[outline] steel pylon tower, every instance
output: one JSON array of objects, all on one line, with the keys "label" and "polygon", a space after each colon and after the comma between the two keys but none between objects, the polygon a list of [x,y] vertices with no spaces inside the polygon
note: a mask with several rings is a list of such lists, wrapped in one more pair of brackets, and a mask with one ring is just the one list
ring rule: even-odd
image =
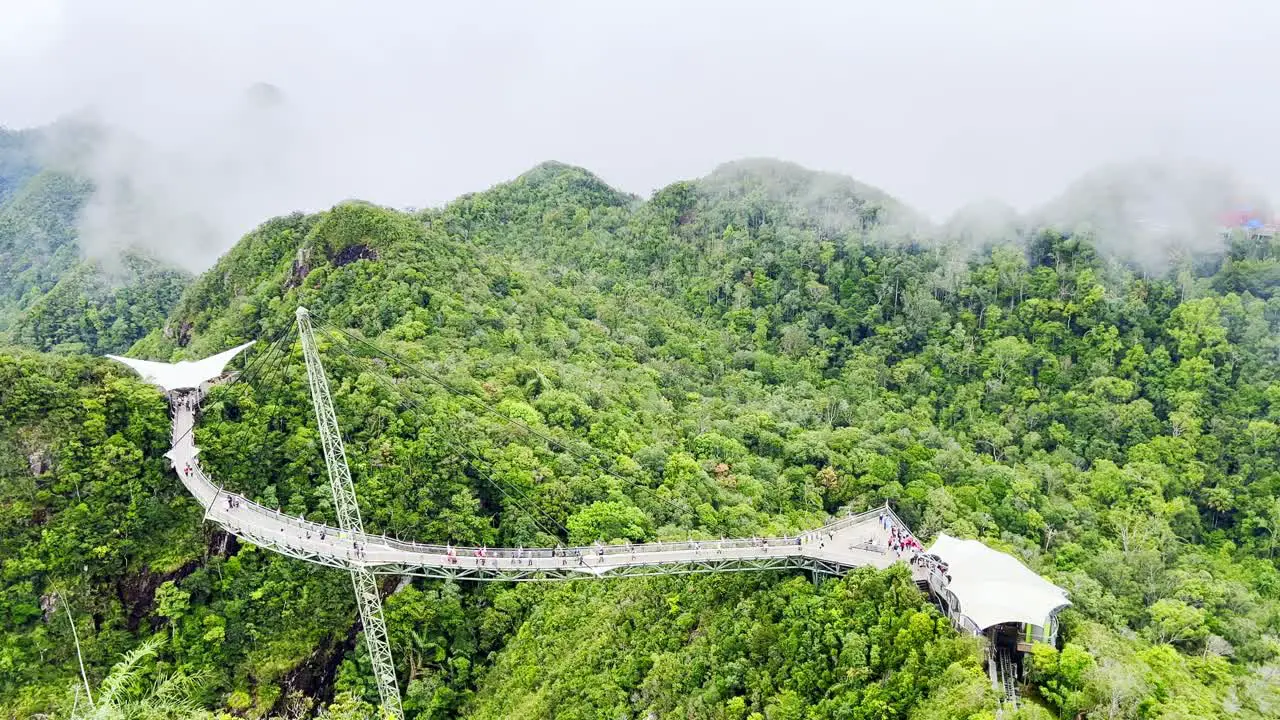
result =
[{"label": "steel pylon tower", "polygon": [[[315,342],[308,310],[300,306],[295,313],[303,351],[311,393],[339,524],[342,530],[350,536],[364,533],[340,431],[332,404],[329,387]],[[355,595],[380,696],[383,714],[392,720],[403,720],[403,712],[378,589],[374,574],[366,569],[353,565],[350,569]]]}]

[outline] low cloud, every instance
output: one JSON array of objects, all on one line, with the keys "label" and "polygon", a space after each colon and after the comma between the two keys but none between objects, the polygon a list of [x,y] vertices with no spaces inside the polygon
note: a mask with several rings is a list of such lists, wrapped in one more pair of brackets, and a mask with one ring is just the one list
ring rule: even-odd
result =
[{"label": "low cloud", "polygon": [[[1138,157],[1198,157],[1231,168],[1273,196],[1280,192],[1280,150],[1271,138],[1280,122],[1280,103],[1259,84],[1259,72],[1274,65],[1270,44],[1248,30],[1280,25],[1280,3],[1143,0],[1122,4],[1093,0],[1052,4],[986,0],[978,13],[938,0],[893,4],[815,3],[798,10],[770,2],[684,3],[671,1],[494,3],[484,6],[402,2],[373,5],[323,2],[88,0],[0,1],[0,123],[15,127],[41,125],[89,109],[111,133],[107,148],[85,162],[102,189],[85,217],[85,247],[100,254],[133,241],[193,269],[202,268],[260,221],[295,209],[314,210],[354,197],[394,206],[430,206],[508,179],[549,158],[583,166],[622,190],[642,195],[671,182],[705,175],[721,163],[744,157],[775,157],[873,184],[937,221],[981,198],[997,197],[1028,217],[1089,169]],[[246,90],[264,80],[281,88],[284,101],[272,112],[254,112]],[[1133,243],[1139,255],[1164,241]]]},{"label": "low cloud", "polygon": [[204,270],[240,236],[267,218],[307,202],[304,156],[290,131],[288,100],[274,87],[263,84],[248,87],[243,94],[205,107],[202,124],[188,126],[191,132],[161,141],[145,138],[87,112],[55,124],[47,134],[45,158],[53,167],[89,179],[95,188],[79,219],[79,243],[85,256],[109,262],[125,250],[139,250],[168,263],[193,271]]},{"label": "low cloud", "polygon": [[1070,232],[1086,233],[1105,251],[1153,270],[1163,269],[1171,259],[1180,254],[1218,251],[1225,246],[1221,232],[1228,215],[1244,210],[1269,221],[1273,215],[1264,195],[1246,185],[1231,169],[1194,160],[1160,158],[1105,166],[1085,175],[1034,216],[1038,223]]}]

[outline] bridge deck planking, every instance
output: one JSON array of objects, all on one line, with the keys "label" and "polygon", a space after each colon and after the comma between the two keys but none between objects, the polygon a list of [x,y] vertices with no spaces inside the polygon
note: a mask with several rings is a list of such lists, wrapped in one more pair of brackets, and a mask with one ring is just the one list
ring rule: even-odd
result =
[{"label": "bridge deck planking", "polygon": [[[284,554],[337,568],[365,568],[374,572],[479,580],[543,580],[799,568],[835,575],[863,565],[882,569],[902,559],[888,549],[889,531],[881,525],[880,513],[885,512],[901,529],[906,527],[890,511],[878,509],[845,517],[799,536],[558,548],[485,548],[449,546],[405,542],[376,535],[347,533],[338,528],[287,515],[223,490],[202,471],[194,438],[195,394],[173,395],[173,447],[167,455],[187,490],[206,508],[205,518],[246,541]],[[913,567],[915,578],[923,581],[928,573]]]}]

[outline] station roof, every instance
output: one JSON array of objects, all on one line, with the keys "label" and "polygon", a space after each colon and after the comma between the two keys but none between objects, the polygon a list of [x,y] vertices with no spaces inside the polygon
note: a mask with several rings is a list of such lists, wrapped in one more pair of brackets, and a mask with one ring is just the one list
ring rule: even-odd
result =
[{"label": "station roof", "polygon": [[196,361],[180,361],[176,363],[167,363],[134,359],[113,355],[105,355],[109,358],[127,365],[140,375],[144,381],[157,385],[167,391],[199,388],[202,384],[223,374],[226,364],[238,354],[254,343],[252,341],[213,356]]},{"label": "station roof", "polygon": [[941,533],[929,550],[947,563],[951,580],[947,587],[960,603],[959,612],[972,620],[982,630],[1002,623],[1015,622],[1044,626],[1053,613],[1070,604],[1065,590],[1044,579],[1011,555],[995,550],[976,540],[962,540]]}]

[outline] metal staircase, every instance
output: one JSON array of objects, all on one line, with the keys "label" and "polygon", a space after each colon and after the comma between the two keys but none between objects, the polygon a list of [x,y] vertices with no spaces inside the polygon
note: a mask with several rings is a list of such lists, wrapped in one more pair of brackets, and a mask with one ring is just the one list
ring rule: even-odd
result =
[{"label": "metal staircase", "polygon": [[1011,712],[1016,712],[1018,708],[1017,680],[1012,659],[1008,650],[996,650],[996,661],[997,675],[1000,684],[997,689],[1003,692],[1002,706],[1006,706]]}]

